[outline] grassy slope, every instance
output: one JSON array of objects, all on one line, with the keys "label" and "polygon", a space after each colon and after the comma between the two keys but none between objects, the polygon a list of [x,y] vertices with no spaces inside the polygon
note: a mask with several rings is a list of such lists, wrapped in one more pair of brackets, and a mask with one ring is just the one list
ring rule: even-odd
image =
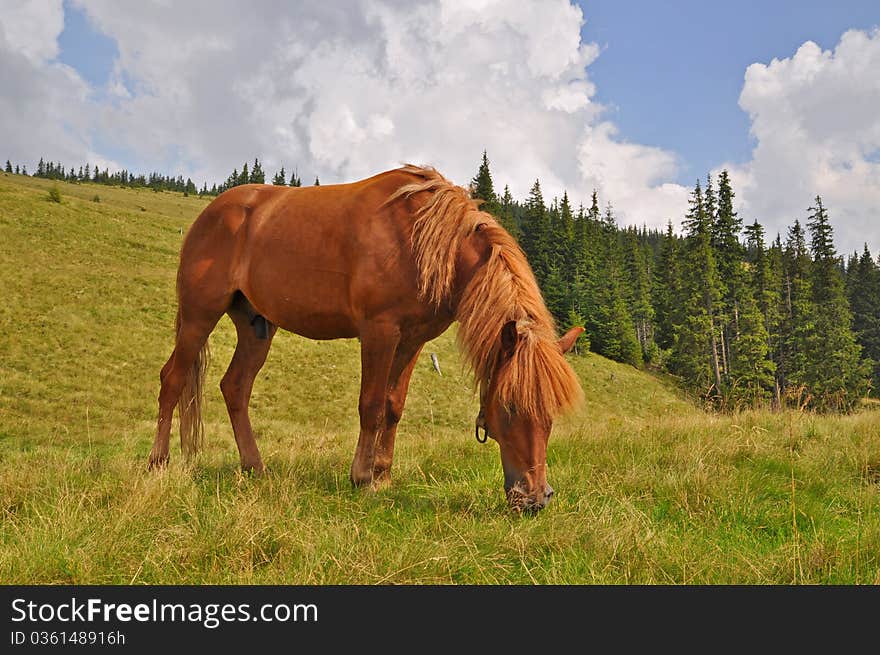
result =
[{"label": "grassy slope", "polygon": [[[476,404],[450,332],[428,345],[416,372],[400,433],[392,487],[379,493],[351,490],[346,476],[357,433],[358,342],[313,342],[288,334],[279,335],[253,394],[252,416],[270,476],[255,480],[238,473],[236,449],[217,385],[234,347],[232,326],[225,318],[214,334],[206,409],[209,446],[193,467],[183,466],[176,448],[168,471],[148,474],[144,464],[152,441],[159,370],[171,349],[176,259],[183,233],[205,202],[179,195],[60,183],[61,205],[45,199],[52,182],[0,174],[0,267],[5,301],[0,310],[0,583],[699,583],[880,582],[880,413],[870,412],[844,417],[755,413],[718,417],[700,412],[659,379],[593,355],[572,358],[588,397],[584,409],[556,424],[549,451],[550,479],[558,494],[549,508],[536,517],[516,517],[505,510],[496,444],[478,445],[472,431]],[[444,376],[433,373],[427,352],[438,353]]]}]

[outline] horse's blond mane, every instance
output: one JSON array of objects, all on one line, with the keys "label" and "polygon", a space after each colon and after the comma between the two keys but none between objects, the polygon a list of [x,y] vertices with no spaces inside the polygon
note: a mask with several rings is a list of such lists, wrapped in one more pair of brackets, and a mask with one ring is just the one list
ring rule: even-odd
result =
[{"label": "horse's blond mane", "polygon": [[476,273],[461,294],[454,317],[459,321],[458,343],[474,372],[476,382],[482,392],[488,385],[498,363],[501,330],[511,320],[517,324],[518,341],[512,357],[497,380],[499,397],[504,404],[545,422],[579,402],[582,392],[578,379],[557,346],[554,321],[546,307],[531,268],[522,250],[510,234],[490,215],[481,210],[465,189],[454,185],[433,168],[406,165],[401,170],[417,176],[422,180],[402,186],[389,198],[389,202],[421,192],[432,192],[418,212],[413,226],[412,243],[419,274],[419,293],[422,298],[438,306],[449,299],[453,291],[456,260],[462,241],[480,225],[491,246],[489,259]]}]

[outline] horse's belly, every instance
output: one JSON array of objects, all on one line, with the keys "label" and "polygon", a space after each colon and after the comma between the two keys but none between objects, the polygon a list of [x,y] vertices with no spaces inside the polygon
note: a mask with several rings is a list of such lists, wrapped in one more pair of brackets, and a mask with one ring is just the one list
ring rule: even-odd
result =
[{"label": "horse's belly", "polygon": [[257,312],[282,329],[313,339],[351,338],[358,334],[348,300],[348,276],[340,273],[299,269],[280,279],[258,274],[250,276],[249,283],[243,291]]},{"label": "horse's belly", "polygon": [[271,321],[281,328],[307,338],[318,340],[328,340],[342,338],[352,338],[358,336],[357,329],[349,316],[343,314],[323,312],[319,313],[304,310],[283,316],[277,321]]}]

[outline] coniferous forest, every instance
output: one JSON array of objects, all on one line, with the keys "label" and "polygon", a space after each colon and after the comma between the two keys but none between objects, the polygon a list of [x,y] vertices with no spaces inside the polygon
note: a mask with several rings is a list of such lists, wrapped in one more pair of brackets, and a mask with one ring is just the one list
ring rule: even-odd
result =
[{"label": "coniferous forest", "polygon": [[[848,411],[880,390],[880,263],[867,248],[842,257],[835,249],[829,208],[817,196],[801,218],[795,218],[784,234],[768,235],[758,221],[744,222],[734,209],[735,192],[726,171],[695,184],[686,214],[662,230],[617,225],[612,200],[593,194],[586,206],[567,197],[545,199],[537,178],[525,200],[515,200],[507,187],[496,191],[486,152],[470,185],[471,194],[515,236],[524,249],[560,330],[576,324],[587,328],[580,345],[613,360],[668,373],[708,407],[722,410],[761,407]],[[33,176],[68,181],[148,188],[211,196],[241,184],[267,182],[260,160],[234,170],[223,183],[198,188],[189,177],[102,171],[88,164],[75,169],[41,159]],[[274,185],[302,186],[300,177],[281,168],[271,179]],[[27,169],[6,161],[5,172],[28,175]]]},{"label": "coniferous forest", "polygon": [[518,238],[532,264],[547,303],[561,328],[583,324],[588,348],[611,359],[667,372],[708,406],[726,410],[760,406],[847,411],[880,387],[880,266],[867,247],[844,258],[835,251],[830,213],[817,195],[801,220],[795,219],[784,235],[767,235],[758,220],[745,225],[734,209],[735,193],[726,170],[694,186],[686,215],[663,231],[617,225],[612,204],[593,193],[588,206],[574,206],[568,195],[546,201],[537,179],[524,203],[513,200],[507,186],[500,194],[495,190],[486,152],[471,183],[472,196],[484,200],[483,208],[498,218]]}]

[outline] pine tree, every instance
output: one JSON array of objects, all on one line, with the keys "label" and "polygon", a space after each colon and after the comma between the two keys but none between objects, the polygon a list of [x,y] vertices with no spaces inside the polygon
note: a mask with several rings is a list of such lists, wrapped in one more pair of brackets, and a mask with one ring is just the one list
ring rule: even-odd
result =
[{"label": "pine tree", "polygon": [[314,184],[314,186],[320,186],[320,182],[318,176],[316,176]]},{"label": "pine tree", "polygon": [[775,365],[769,357],[768,334],[765,326],[764,317],[755,298],[750,295],[743,295],[739,307],[739,332],[731,347],[728,397],[731,404],[738,405],[743,401],[755,405],[766,399],[773,388]]},{"label": "pine tree", "polygon": [[477,174],[470,182],[471,196],[476,199],[482,200],[481,209],[489,213],[498,218],[500,213],[500,207],[498,199],[495,193],[486,150],[484,150],[479,168]]},{"label": "pine tree", "polygon": [[265,174],[259,161],[256,157],[248,180],[249,183],[260,184],[265,184]]},{"label": "pine tree", "polygon": [[[570,325],[587,326],[594,301],[593,294],[596,265],[596,252],[597,240],[589,237],[594,230],[587,224],[590,222],[585,209],[581,205],[574,223],[574,234],[572,247],[573,255],[573,273],[570,292],[572,308],[570,314]],[[598,214],[598,199],[594,191],[593,200],[596,214]],[[578,322],[571,322],[573,317]]]},{"label": "pine tree", "polygon": [[558,207],[558,222],[554,231],[554,238],[556,245],[556,256],[562,267],[566,283],[571,284],[571,275],[575,266],[575,233],[574,219],[567,191],[564,191],[562,199]]},{"label": "pine tree", "polygon": [[[737,406],[744,402],[754,406],[763,402],[774,388],[775,365],[770,357],[770,339],[765,315],[762,306],[767,274],[765,263],[760,267],[750,266],[737,278],[737,290],[735,295],[736,325],[735,337],[729,345],[729,389],[728,396],[731,404]],[[754,248],[763,250],[763,234],[755,234]],[[764,263],[764,254],[755,252],[756,257]]]},{"label": "pine tree", "polygon": [[301,187],[302,185],[301,180],[298,175],[296,169],[292,172],[290,180],[289,186],[294,187]]},{"label": "pine tree", "polygon": [[679,238],[674,234],[671,220],[662,238],[657,261],[654,270],[654,288],[652,294],[655,318],[655,341],[662,350],[672,349],[677,332],[683,321],[681,312],[683,298],[681,280]]},{"label": "pine tree", "polygon": [[807,223],[810,232],[813,263],[811,280],[813,301],[816,307],[815,331],[808,342],[806,376],[806,381],[817,407],[825,409],[849,410],[867,392],[869,365],[861,359],[861,349],[851,329],[852,317],[846,296],[838,258],[834,249],[830,220],[819,196],[817,196]]},{"label": "pine tree", "polygon": [[598,273],[591,282],[589,293],[591,302],[585,326],[589,335],[592,350],[604,356],[640,367],[643,362],[642,351],[626,300],[625,276],[623,269],[623,254],[612,206],[608,204],[600,223],[600,244],[596,265]]},{"label": "pine tree", "polygon": [[522,235],[514,215],[514,207],[515,203],[508,186],[506,184],[503,193],[499,203],[499,210],[498,219],[503,227],[517,240],[521,240]]},{"label": "pine tree", "polygon": [[521,227],[523,235],[521,244],[534,271],[539,285],[546,279],[549,272],[549,229],[547,212],[540,186],[540,182],[536,180],[531,190],[525,206],[524,220]]},{"label": "pine tree", "polygon": [[712,244],[715,255],[722,297],[719,314],[722,325],[720,332],[722,361],[726,364],[723,368],[728,369],[731,364],[730,345],[740,334],[739,317],[740,306],[751,293],[745,287],[745,271],[742,264],[744,255],[739,238],[742,222],[733,208],[734,195],[727,171],[723,170],[719,176],[719,185],[717,199],[717,208],[712,227]]},{"label": "pine tree", "polygon": [[239,184],[240,177],[237,168],[234,168],[233,172],[229,176],[220,189],[223,191],[233,188]]},{"label": "pine tree", "polygon": [[862,254],[847,267],[847,292],[853,319],[852,328],[861,347],[865,359],[870,361],[872,366],[872,390],[875,394],[880,388],[880,268],[871,255],[866,243]]},{"label": "pine tree", "polygon": [[780,332],[781,345],[777,363],[781,392],[785,398],[801,406],[807,390],[807,354],[810,341],[814,339],[815,331],[816,310],[813,300],[811,277],[811,259],[807,248],[805,232],[797,219],[788,231],[783,256],[781,287],[783,314]]},{"label": "pine tree", "polygon": [[689,202],[690,209],[683,223],[686,233],[682,261],[682,296],[684,319],[678,330],[670,358],[670,365],[673,371],[682,377],[686,385],[715,401],[722,396],[724,391],[721,373],[717,318],[721,292],[711,241],[711,222],[698,180]]},{"label": "pine tree", "polygon": [[13,168],[11,162],[7,159],[5,168],[5,172],[10,174],[13,173]]},{"label": "pine tree", "polygon": [[238,175],[234,186],[241,185],[249,183],[250,175],[247,162],[245,162],[242,169],[240,174]]},{"label": "pine tree", "polygon": [[41,178],[46,177],[47,169],[44,161],[42,157],[41,157],[38,163],[37,170],[34,177],[39,177]]},{"label": "pine tree", "polygon": [[281,168],[276,174],[273,178],[272,184],[275,185],[282,186],[286,185],[286,175],[284,167],[283,168],[283,164]]},{"label": "pine tree", "polygon": [[641,245],[638,234],[635,228],[628,228],[622,232],[624,256],[625,287],[628,309],[634,324],[637,339],[642,350],[643,359],[651,361],[655,358],[653,330],[654,311],[651,301],[651,268],[646,254]]},{"label": "pine tree", "polygon": [[780,388],[776,374],[780,348],[780,330],[782,318],[781,277],[781,247],[778,254],[774,248],[769,253],[765,247],[763,227],[756,221],[745,228],[746,238],[746,262],[751,274],[751,286],[756,305],[762,317],[767,346],[766,350],[769,366],[766,370],[771,372],[772,377],[768,382],[768,390],[772,391],[774,403],[779,408],[779,394]]}]

